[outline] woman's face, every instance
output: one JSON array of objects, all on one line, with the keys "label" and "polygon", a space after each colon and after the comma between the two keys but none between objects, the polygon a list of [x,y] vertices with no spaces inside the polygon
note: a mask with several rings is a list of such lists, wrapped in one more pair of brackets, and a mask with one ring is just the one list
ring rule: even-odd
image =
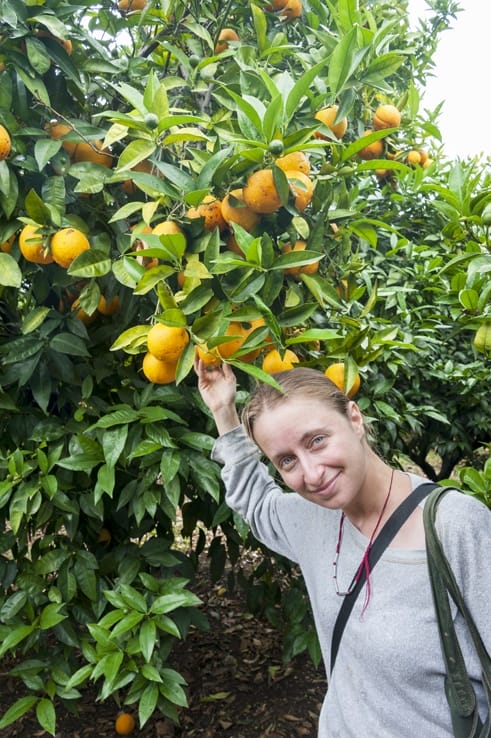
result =
[{"label": "woman's face", "polygon": [[254,423],[254,437],[256,442],[278,471],[286,485],[308,500],[329,508],[343,508],[353,500],[361,488],[365,477],[368,447],[366,443],[362,416],[356,404],[350,401],[346,416],[333,409],[330,405],[312,397],[298,395],[281,401],[276,407],[264,410]]}]

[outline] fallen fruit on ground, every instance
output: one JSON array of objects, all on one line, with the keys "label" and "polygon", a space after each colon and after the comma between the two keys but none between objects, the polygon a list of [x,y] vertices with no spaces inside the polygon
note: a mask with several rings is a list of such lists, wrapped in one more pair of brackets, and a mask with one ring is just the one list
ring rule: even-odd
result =
[{"label": "fallen fruit on ground", "polygon": [[388,104],[383,104],[378,107],[373,115],[372,124],[374,130],[380,130],[395,127],[399,127],[401,122],[401,113],[394,105]]},{"label": "fallen fruit on ground", "polygon": [[77,229],[69,227],[60,230],[52,236],[50,244],[52,258],[56,263],[65,268],[68,268],[77,256],[84,251],[90,249],[90,243],[84,233]]},{"label": "fallen fruit on ground", "polygon": [[290,349],[286,349],[284,353],[280,353],[277,349],[273,349],[264,356],[262,364],[262,368],[266,373],[271,374],[278,372],[292,369],[294,364],[299,362],[299,359],[295,352]]},{"label": "fallen fruit on ground", "polygon": [[115,730],[118,735],[123,735],[123,736],[131,734],[135,727],[135,721],[133,717],[130,713],[122,712],[117,717],[115,721]]},{"label": "fallen fruit on ground", "polygon": [[177,361],[164,361],[157,359],[150,351],[145,354],[142,365],[142,369],[145,376],[149,381],[158,384],[168,384],[174,382],[176,378]]},{"label": "fallen fruit on ground", "polygon": [[325,376],[333,382],[341,391],[346,393],[349,398],[352,398],[358,391],[361,384],[360,374],[356,373],[355,378],[351,387],[345,388],[345,364],[342,362],[337,362],[330,365],[324,372]]},{"label": "fallen fruit on ground", "polygon": [[186,329],[181,327],[164,325],[163,323],[155,323],[150,329],[147,338],[147,344],[148,350],[153,356],[161,361],[170,362],[176,362],[183,352],[189,342],[189,335]]},{"label": "fallen fruit on ground", "polygon": [[[343,117],[339,122],[335,123],[339,108],[335,104],[321,109],[315,113],[314,118],[320,121],[340,140],[346,132],[348,124],[346,117]],[[314,138],[329,140],[327,136],[317,129],[314,133]]]},{"label": "fallen fruit on ground", "polygon": [[48,264],[53,262],[53,258],[47,244],[47,240],[42,233],[42,226],[35,226],[28,224],[22,230],[19,237],[19,248],[26,261],[39,264]]}]

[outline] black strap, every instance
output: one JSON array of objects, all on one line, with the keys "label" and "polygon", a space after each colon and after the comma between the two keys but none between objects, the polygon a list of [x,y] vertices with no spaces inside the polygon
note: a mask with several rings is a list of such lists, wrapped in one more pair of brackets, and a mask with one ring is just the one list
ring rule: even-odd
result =
[{"label": "black strap", "polygon": [[[368,562],[370,572],[404,523],[417,506],[437,485],[429,482],[420,485],[399,505],[386,522],[379,534],[375,539],[368,556]],[[344,629],[352,609],[366,579],[366,568],[364,567],[358,580],[350,593],[345,596],[334,626],[331,648],[331,660],[330,669],[332,673]]]},{"label": "black strap", "polygon": [[491,702],[491,658],[488,653],[460,590],[437,534],[435,524],[437,505],[450,488],[438,488],[429,498],[425,506],[424,519],[427,549],[428,567],[440,637],[441,647],[446,669],[445,690],[450,710],[455,738],[488,738],[491,734],[491,712],[488,712],[484,725],[480,720],[475,692],[466,667],[456,634],[448,596],[448,592],[465,620],[481,664],[482,674],[482,684],[488,706]]}]

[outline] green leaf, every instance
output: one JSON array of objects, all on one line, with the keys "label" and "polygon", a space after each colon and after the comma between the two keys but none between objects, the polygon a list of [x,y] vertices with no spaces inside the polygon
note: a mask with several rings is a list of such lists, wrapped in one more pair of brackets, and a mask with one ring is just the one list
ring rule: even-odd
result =
[{"label": "green leaf", "polygon": [[159,697],[159,688],[155,682],[147,685],[140,696],[138,708],[139,712],[139,721],[141,728],[149,720],[156,708]]},{"label": "green leaf", "polygon": [[131,170],[135,165],[148,158],[154,153],[156,146],[153,141],[147,141],[142,139],[138,139],[129,143],[122,152],[119,157],[117,171]]},{"label": "green leaf", "polygon": [[22,625],[16,627],[5,636],[0,646],[0,658],[4,656],[9,650],[13,650],[19,643],[27,638],[34,630],[34,625]]},{"label": "green leaf", "polygon": [[30,695],[18,699],[3,715],[0,720],[0,729],[6,728],[8,726],[17,721],[31,709],[35,705],[38,700],[38,697],[34,695]]},{"label": "green leaf", "polygon": [[51,223],[51,214],[49,209],[34,189],[31,189],[26,196],[25,201],[25,209],[27,214],[32,220],[41,225],[45,225]]},{"label": "green leaf", "polygon": [[197,606],[201,604],[201,600],[191,592],[185,591],[159,596],[152,604],[150,610],[153,614],[161,615],[172,611],[180,607],[189,606]]},{"label": "green leaf", "polygon": [[52,603],[43,608],[40,618],[40,629],[45,630],[52,628],[59,623],[66,619],[68,615],[62,615],[59,611],[62,606],[63,605]]},{"label": "green leaf", "polygon": [[22,273],[15,259],[9,253],[0,253],[0,286],[13,287],[17,289],[21,286],[22,280]]},{"label": "green leaf", "polygon": [[333,95],[339,95],[343,88],[357,69],[370,48],[358,49],[358,28],[354,27],[342,38],[334,50],[329,60],[328,77],[328,85]]},{"label": "green leaf", "polygon": [[298,110],[303,97],[309,95],[310,90],[312,83],[328,63],[328,60],[323,60],[316,64],[309,69],[296,81],[288,95],[285,105],[285,110],[287,121],[289,122]]},{"label": "green leaf", "polygon": [[67,270],[68,274],[72,276],[84,278],[90,278],[101,277],[107,274],[111,271],[111,260],[104,252],[94,248],[90,248],[79,254]]},{"label": "green leaf", "polygon": [[51,68],[51,60],[49,54],[47,53],[45,45],[37,38],[26,36],[25,39],[26,51],[29,62],[35,71],[42,77]]},{"label": "green leaf", "polygon": [[50,346],[53,350],[63,354],[86,357],[90,355],[84,340],[70,333],[63,332],[53,337],[50,342]]},{"label": "green leaf", "polygon": [[139,647],[146,662],[150,662],[157,640],[157,628],[155,622],[152,620],[145,620],[140,628],[139,637]]},{"label": "green leaf", "polygon": [[34,331],[41,325],[42,325],[46,317],[50,311],[50,308],[44,307],[39,307],[29,313],[24,319],[22,323],[21,330],[23,335],[26,335]]}]

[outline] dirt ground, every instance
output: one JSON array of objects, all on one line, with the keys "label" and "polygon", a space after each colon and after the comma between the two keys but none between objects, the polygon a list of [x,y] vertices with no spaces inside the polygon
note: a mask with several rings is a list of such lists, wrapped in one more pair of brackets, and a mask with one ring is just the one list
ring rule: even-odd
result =
[{"label": "dirt ground", "polygon": [[[181,712],[181,724],[176,726],[160,716],[155,716],[140,730],[136,727],[131,736],[137,738],[315,738],[317,720],[326,685],[322,664],[316,671],[308,657],[300,656],[287,666],[282,663],[280,638],[269,624],[247,615],[240,595],[229,595],[221,585],[210,586],[204,581],[198,594],[205,601],[204,609],[211,626],[209,632],[194,631],[173,652],[170,665],[186,677],[189,708]],[[112,699],[98,705],[95,692],[86,692],[75,716],[59,708],[56,738],[116,738],[114,723],[119,709]],[[33,713],[29,713],[18,722],[0,731],[0,738],[43,738],[48,735],[40,727]],[[20,696],[18,681],[11,681],[5,674],[5,665],[0,664],[0,715]]]}]

